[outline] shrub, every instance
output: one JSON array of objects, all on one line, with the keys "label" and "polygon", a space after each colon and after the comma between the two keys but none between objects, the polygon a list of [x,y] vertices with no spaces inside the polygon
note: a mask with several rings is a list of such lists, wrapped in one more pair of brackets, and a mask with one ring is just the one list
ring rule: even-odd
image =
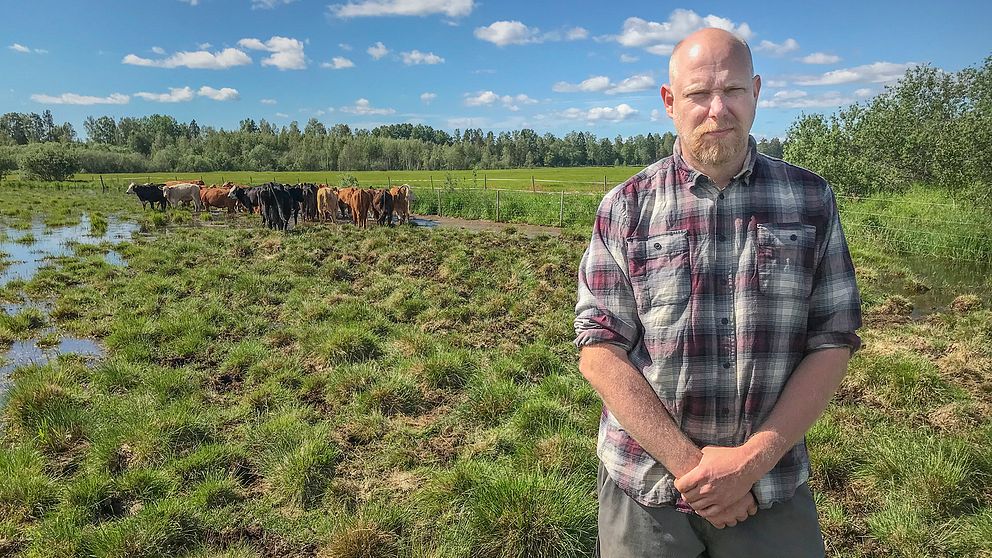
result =
[{"label": "shrub", "polygon": [[46,143],[32,146],[22,152],[19,165],[25,177],[48,181],[64,181],[80,170],[79,160],[76,152],[66,145],[57,143]]}]

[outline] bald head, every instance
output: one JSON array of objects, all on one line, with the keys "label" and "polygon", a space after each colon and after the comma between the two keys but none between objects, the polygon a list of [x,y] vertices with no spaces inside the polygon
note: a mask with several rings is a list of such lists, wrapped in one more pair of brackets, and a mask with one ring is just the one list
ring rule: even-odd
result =
[{"label": "bald head", "polygon": [[726,60],[736,65],[740,64],[745,67],[748,76],[754,76],[752,55],[749,47],[745,41],[725,30],[716,28],[705,28],[691,34],[677,44],[674,48],[670,58],[669,71],[669,79],[671,83],[675,83],[676,75],[681,67],[694,64],[704,63],[708,61]]}]

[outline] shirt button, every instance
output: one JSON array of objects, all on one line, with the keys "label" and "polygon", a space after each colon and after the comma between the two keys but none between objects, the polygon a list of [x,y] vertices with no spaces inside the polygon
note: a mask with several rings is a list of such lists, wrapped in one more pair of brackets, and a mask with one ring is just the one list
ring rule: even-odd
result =
[{"label": "shirt button", "polygon": [[660,250],[662,247],[663,246],[659,243],[655,243],[654,246],[655,249]]},{"label": "shirt button", "polygon": [[725,235],[721,234],[719,235],[719,239],[721,242],[725,242],[727,239]]},{"label": "shirt button", "polygon": [[727,325],[729,322],[730,321],[726,318],[722,318],[721,322],[722,324]]},{"label": "shirt button", "polygon": [[793,234],[790,236],[790,240],[795,241],[797,240],[797,235]]},{"label": "shirt button", "polygon": [[722,193],[720,193],[718,197],[719,197],[720,200],[725,199],[725,195]]},{"label": "shirt button", "polygon": [[723,365],[723,368],[728,369],[731,367],[731,363],[727,362],[726,361]]}]

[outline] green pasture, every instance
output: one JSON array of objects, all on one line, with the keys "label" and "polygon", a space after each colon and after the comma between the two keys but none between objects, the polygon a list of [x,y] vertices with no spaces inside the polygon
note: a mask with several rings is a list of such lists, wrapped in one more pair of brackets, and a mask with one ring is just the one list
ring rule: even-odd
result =
[{"label": "green pasture", "polygon": [[[6,181],[0,187],[0,224],[21,230],[40,220],[51,228],[76,223],[87,214],[94,234],[112,217],[136,219],[143,230],[128,243],[75,244],[71,255],[50,261],[34,278],[0,287],[0,302],[49,301],[49,315],[29,307],[0,319],[0,350],[53,324],[63,333],[98,339],[109,354],[91,367],[75,356],[15,370],[0,410],[0,555],[32,557],[93,556],[590,557],[595,535],[595,435],[601,408],[597,395],[579,375],[571,328],[576,268],[586,244],[592,214],[575,209],[561,237],[526,237],[511,228],[497,233],[411,227],[357,229],[349,225],[305,225],[286,234],[261,229],[255,216],[193,215],[188,211],[143,212],[135,199],[80,183],[41,185]],[[830,408],[809,434],[814,489],[830,557],[992,557],[992,318],[989,269],[971,261],[900,255],[897,243],[866,220],[871,212],[888,229],[903,216],[922,220],[918,231],[951,231],[950,220],[988,224],[980,212],[921,189],[894,200],[843,200],[845,223],[864,300],[864,343]],[[500,192],[507,221],[558,219],[561,195]],[[486,218],[490,199],[444,190],[440,212]],[[102,256],[112,248],[123,255],[127,267],[109,265]],[[987,256],[988,244],[961,242]],[[416,202],[429,210],[430,188]],[[548,212],[535,219],[538,198]]]}]

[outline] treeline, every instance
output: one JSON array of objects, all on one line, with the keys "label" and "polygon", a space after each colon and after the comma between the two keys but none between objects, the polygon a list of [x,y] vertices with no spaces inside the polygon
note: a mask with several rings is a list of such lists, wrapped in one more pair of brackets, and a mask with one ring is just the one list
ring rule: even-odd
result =
[{"label": "treeline", "polygon": [[[639,135],[631,137],[599,138],[588,132],[571,132],[560,138],[550,133],[541,135],[530,129],[496,133],[479,129],[455,130],[454,135],[425,125],[398,124],[355,130],[342,123],[329,128],[313,117],[301,131],[296,121],[280,128],[265,120],[244,119],[237,130],[215,129],[195,122],[184,123],[164,114],[138,118],[88,117],[84,123],[88,140],[76,143],[73,136],[25,133],[38,115],[9,113],[2,118],[11,125],[0,128],[0,144],[17,151],[38,143],[55,141],[72,144],[81,172],[205,172],[223,170],[289,171],[438,170],[629,165],[646,165],[670,154],[676,137],[672,133]],[[776,138],[762,142],[760,149],[775,156],[782,156],[782,143]]]},{"label": "treeline", "polygon": [[951,73],[929,66],[920,66],[909,70],[899,82],[865,104],[855,104],[830,116],[802,115],[789,129],[785,146],[785,159],[820,173],[839,189],[864,193],[902,190],[915,183],[951,189],[956,192],[968,191],[967,201],[992,200],[988,192],[991,181],[989,171],[992,167],[992,55],[979,66]]}]

